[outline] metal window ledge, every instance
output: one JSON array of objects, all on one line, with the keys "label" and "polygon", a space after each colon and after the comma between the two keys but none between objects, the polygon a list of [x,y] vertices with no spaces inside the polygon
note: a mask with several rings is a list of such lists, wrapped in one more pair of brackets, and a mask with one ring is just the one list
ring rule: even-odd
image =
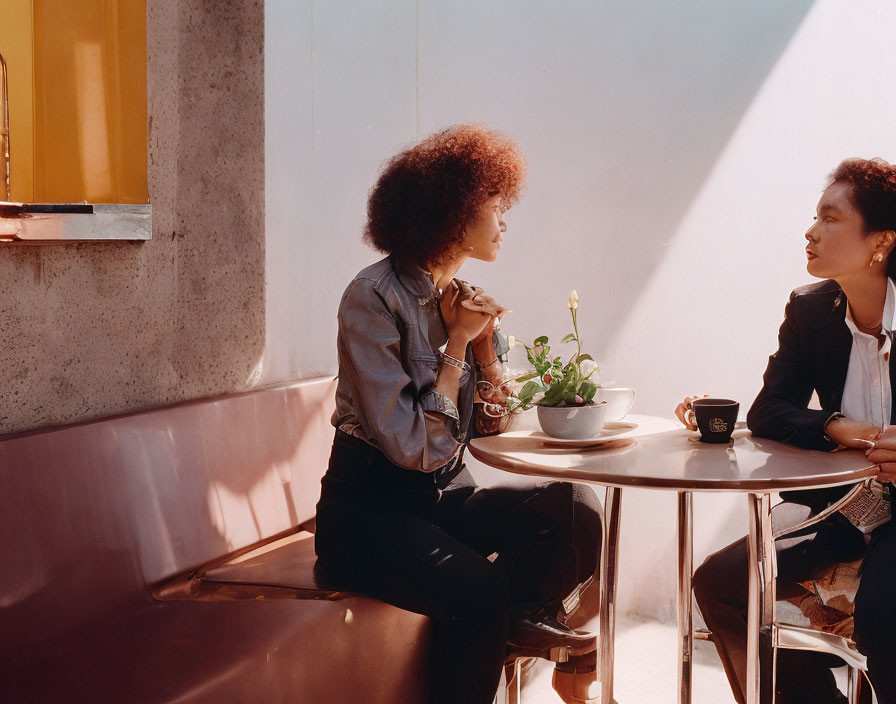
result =
[{"label": "metal window ledge", "polygon": [[0,244],[55,244],[87,242],[143,241],[151,239],[151,205],[113,204],[95,204],[17,203],[0,201]]}]

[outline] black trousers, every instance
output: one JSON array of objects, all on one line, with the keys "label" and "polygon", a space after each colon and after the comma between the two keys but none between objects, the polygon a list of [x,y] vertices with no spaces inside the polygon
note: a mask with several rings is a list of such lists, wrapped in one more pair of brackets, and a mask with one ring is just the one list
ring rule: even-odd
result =
[{"label": "black trousers", "polygon": [[432,475],[397,467],[364,442],[338,431],[317,510],[315,545],[323,575],[342,588],[364,593],[396,606],[432,617],[434,624],[430,702],[488,704],[493,700],[504,662],[509,619],[518,613],[545,605],[556,609],[563,597],[594,573],[599,555],[600,517],[596,498],[589,488],[556,481],[536,487],[477,488],[465,470],[444,490],[437,489]]},{"label": "black trousers", "polygon": [[[835,563],[855,561],[864,557],[860,586],[855,601],[855,639],[859,648],[868,658],[869,673],[880,704],[896,704],[896,581],[896,531],[889,525],[876,530],[869,545],[863,535],[841,516],[837,515],[803,535],[779,540],[776,545],[778,572],[776,591],[779,599],[798,597],[807,591],[797,583],[819,576]],[[745,701],[748,579],[748,540],[743,539],[710,556],[696,572],[693,581],[695,596],[704,619],[709,627],[736,699],[741,704]],[[776,701],[780,704],[825,704],[845,701],[836,686],[831,668],[844,664],[839,658],[819,653],[779,649],[777,658]]]}]

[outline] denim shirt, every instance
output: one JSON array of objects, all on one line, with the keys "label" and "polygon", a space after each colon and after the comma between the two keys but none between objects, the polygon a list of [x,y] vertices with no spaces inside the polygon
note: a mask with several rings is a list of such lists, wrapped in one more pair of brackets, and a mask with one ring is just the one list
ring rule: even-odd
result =
[{"label": "denim shirt", "polygon": [[[360,271],[345,290],[338,311],[338,353],[339,371],[333,423],[335,427],[376,447],[393,463],[406,469],[443,473],[450,468],[458,467],[473,412],[475,373],[464,371],[460,380],[456,414],[441,401],[445,398],[433,390],[440,366],[440,349],[447,343],[448,335],[440,313],[438,295],[431,276],[417,267],[399,267],[388,257]],[[473,370],[473,355],[468,344],[464,359]]]}]

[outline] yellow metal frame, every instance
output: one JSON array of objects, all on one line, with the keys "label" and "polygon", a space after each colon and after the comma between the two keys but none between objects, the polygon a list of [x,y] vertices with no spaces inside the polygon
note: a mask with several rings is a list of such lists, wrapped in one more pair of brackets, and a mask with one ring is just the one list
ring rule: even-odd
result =
[{"label": "yellow metal frame", "polygon": [[3,177],[3,189],[0,193],[5,201],[9,201],[11,188],[10,181],[10,135],[9,122],[7,65],[1,53],[0,55],[0,160],[0,171]]}]

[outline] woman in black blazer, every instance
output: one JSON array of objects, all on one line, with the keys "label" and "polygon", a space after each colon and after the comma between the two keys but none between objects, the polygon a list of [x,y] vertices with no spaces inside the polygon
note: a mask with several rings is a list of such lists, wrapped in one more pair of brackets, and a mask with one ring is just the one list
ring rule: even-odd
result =
[{"label": "woman in black blazer", "polygon": [[[806,233],[807,271],[825,281],[795,289],[786,307],[777,351],[770,357],[762,388],[746,418],[752,434],[810,449],[832,451],[839,447],[867,448],[869,458],[882,467],[877,479],[888,488],[896,473],[896,415],[891,411],[896,393],[896,369],[889,351],[894,328],[896,256],[890,256],[896,237],[896,168],[880,160],[845,160],[832,174],[830,184],[819,200],[815,222]],[[855,639],[868,660],[871,679],[881,704],[896,702],[896,534],[892,520],[878,527],[865,524],[859,529],[840,512],[816,526],[813,533],[778,542],[777,598],[797,598],[808,593],[800,584],[826,572],[834,564],[864,559],[860,588],[855,599]],[[746,677],[747,545],[745,538],[710,556],[694,575],[695,596],[715,642],[737,701],[743,703]],[[779,649],[776,702],[789,704],[800,703],[823,704],[846,701],[837,688],[830,668],[842,663],[831,655]],[[849,486],[832,489],[783,493],[781,498],[820,510],[847,493]],[[863,361],[878,383],[865,385],[859,370]],[[692,396],[675,410],[683,422]],[[817,393],[821,409],[807,408],[813,391]],[[846,407],[872,409],[871,413],[841,413]]]}]

